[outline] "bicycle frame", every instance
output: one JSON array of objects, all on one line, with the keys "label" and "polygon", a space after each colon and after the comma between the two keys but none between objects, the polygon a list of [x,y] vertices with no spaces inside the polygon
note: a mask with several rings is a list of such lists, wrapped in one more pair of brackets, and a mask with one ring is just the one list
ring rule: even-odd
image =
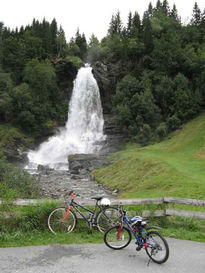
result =
[{"label": "bicycle frame", "polygon": [[[94,217],[95,219],[96,212],[96,208],[99,207],[96,203],[94,211],[91,210],[87,208],[82,205],[81,205],[76,202],[72,200],[70,205],[79,213],[88,224],[91,222],[92,224]],[[90,215],[89,219],[87,218],[86,217],[78,208],[79,207],[86,211],[90,213]]]},{"label": "bicycle frame", "polygon": [[141,246],[144,246],[145,244],[142,239],[142,234],[146,235],[145,234],[147,233],[144,232],[142,227],[139,227],[139,235],[137,234],[137,230],[133,228],[132,227],[129,223],[130,220],[129,219],[125,214],[123,217],[123,222],[125,222],[128,227],[128,228],[134,236],[136,240],[136,243]]},{"label": "bicycle frame", "polygon": [[[74,201],[75,197],[76,196],[72,193],[70,194],[72,198],[65,215],[61,221],[62,223],[65,220],[68,215],[71,208],[71,207],[75,209],[88,224],[89,226],[91,222],[92,223],[93,223],[93,219],[95,218],[97,207],[99,207],[100,209],[101,211],[101,209],[99,205],[98,206],[98,202],[97,200],[95,206],[94,211],[93,211]],[[90,213],[90,216],[88,220],[85,215],[77,208],[79,207]]]}]

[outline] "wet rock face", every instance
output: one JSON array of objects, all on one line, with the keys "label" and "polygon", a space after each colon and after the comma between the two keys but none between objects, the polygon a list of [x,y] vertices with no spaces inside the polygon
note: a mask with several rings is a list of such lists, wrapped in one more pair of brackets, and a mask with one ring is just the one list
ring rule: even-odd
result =
[{"label": "wet rock face", "polygon": [[101,62],[96,62],[96,63],[92,65],[93,69],[93,74],[98,84],[100,92],[103,109],[103,112],[110,113],[111,111],[111,107],[110,100],[111,94],[113,94],[115,92],[116,80],[115,74],[113,70],[113,67],[111,67],[108,65]]}]

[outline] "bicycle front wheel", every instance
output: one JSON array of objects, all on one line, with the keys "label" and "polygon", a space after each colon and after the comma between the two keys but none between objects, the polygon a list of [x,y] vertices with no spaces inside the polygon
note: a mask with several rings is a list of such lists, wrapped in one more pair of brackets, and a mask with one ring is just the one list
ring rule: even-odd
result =
[{"label": "bicycle front wheel", "polygon": [[48,218],[48,227],[51,232],[55,234],[60,233],[69,233],[73,231],[76,225],[76,219],[77,219],[75,214],[71,209],[68,214],[64,221],[62,221],[66,213],[67,209],[64,207],[59,207],[61,208],[57,208],[51,212]]},{"label": "bicycle front wheel", "polygon": [[120,222],[120,214],[118,209],[114,207],[109,207],[99,212],[96,218],[96,221],[97,227],[100,232],[104,232],[110,228],[116,225]]},{"label": "bicycle front wheel", "polygon": [[166,262],[169,256],[169,249],[168,244],[164,237],[157,232],[155,231],[151,231],[146,234],[146,237],[145,242],[149,245],[147,246],[149,247],[145,248],[146,252],[151,259],[155,262],[159,264]]},{"label": "bicycle front wheel", "polygon": [[120,228],[118,224],[117,226],[112,227],[108,230],[107,231],[104,236],[104,241],[107,246],[112,249],[117,250],[122,249],[129,245],[129,244],[131,240],[131,233],[129,229],[125,227]]}]

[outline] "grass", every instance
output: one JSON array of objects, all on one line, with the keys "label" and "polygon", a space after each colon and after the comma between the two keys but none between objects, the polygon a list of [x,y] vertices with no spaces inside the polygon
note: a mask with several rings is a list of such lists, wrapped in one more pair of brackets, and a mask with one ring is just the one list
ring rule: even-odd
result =
[{"label": "grass", "polygon": [[[93,228],[93,233],[89,234],[89,228],[83,220],[79,219],[78,220],[77,226],[73,232],[69,234],[63,234],[53,235],[48,229],[47,224],[48,214],[60,203],[54,202],[46,202],[35,206],[23,207],[16,206],[10,207],[9,213],[10,217],[4,217],[0,214],[0,247],[11,247],[37,245],[60,244],[73,244],[96,243],[103,243],[103,234],[99,232],[96,228]],[[176,238],[205,242],[205,220],[188,219],[180,217],[149,217],[149,226],[155,225],[164,228],[159,232],[165,236]],[[151,205],[130,205],[124,206],[124,209],[132,213],[132,215],[141,215],[142,210],[148,210],[153,211],[157,209],[158,205],[153,204]],[[161,205],[161,209],[165,209],[166,205]]]},{"label": "grass", "polygon": [[113,163],[106,167],[100,168],[94,171],[94,175],[97,181],[112,189],[119,189],[121,198],[157,197],[170,196],[198,199],[205,199],[205,114],[203,114],[185,125],[181,129],[176,131],[165,140],[159,143],[143,147],[139,147],[135,144],[128,144],[126,149],[117,153],[112,156]]},{"label": "grass", "polygon": [[[44,231],[35,229],[31,231],[22,231],[18,230],[10,232],[5,231],[0,233],[0,247],[10,247],[38,245],[61,244],[73,244],[96,243],[103,243],[103,237],[105,235],[94,229],[91,235],[88,228],[83,221],[79,221],[77,227],[72,233],[68,234],[61,234],[55,235],[50,232],[46,228]],[[168,219],[164,217],[160,218],[151,219],[150,225],[156,225],[164,228],[159,232],[165,236],[174,238],[205,242],[205,235],[204,231],[205,225],[205,221],[203,220],[185,219],[187,218],[172,217],[172,219]]]},{"label": "grass", "polygon": [[0,247],[9,247],[38,245],[59,244],[73,244],[96,243],[103,243],[103,234],[99,232],[95,229],[91,235],[88,231],[88,229],[85,225],[81,224],[72,233],[68,234],[61,234],[55,235],[51,233],[48,229],[44,231],[38,230],[29,231],[25,232],[21,231],[5,232],[1,232],[0,235]]}]

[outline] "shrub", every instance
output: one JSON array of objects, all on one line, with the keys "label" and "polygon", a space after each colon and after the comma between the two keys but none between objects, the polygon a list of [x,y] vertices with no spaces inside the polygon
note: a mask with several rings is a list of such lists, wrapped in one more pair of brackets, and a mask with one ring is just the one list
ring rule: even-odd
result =
[{"label": "shrub", "polygon": [[181,124],[181,122],[177,116],[175,115],[172,116],[168,118],[166,123],[167,123],[168,130],[171,131],[175,130],[179,128]]},{"label": "shrub", "polygon": [[159,137],[161,139],[167,135],[167,128],[166,123],[162,122],[163,123],[159,123],[161,124],[157,127],[156,132],[156,133]]},{"label": "shrub", "polygon": [[10,163],[8,163],[2,153],[0,153],[0,186],[1,184],[0,191],[0,198],[5,197],[3,196],[8,195],[8,191],[11,190],[15,191],[15,197],[20,198],[35,198],[39,196],[40,194],[40,187],[38,181],[37,181],[33,178],[25,171],[14,166]]}]

